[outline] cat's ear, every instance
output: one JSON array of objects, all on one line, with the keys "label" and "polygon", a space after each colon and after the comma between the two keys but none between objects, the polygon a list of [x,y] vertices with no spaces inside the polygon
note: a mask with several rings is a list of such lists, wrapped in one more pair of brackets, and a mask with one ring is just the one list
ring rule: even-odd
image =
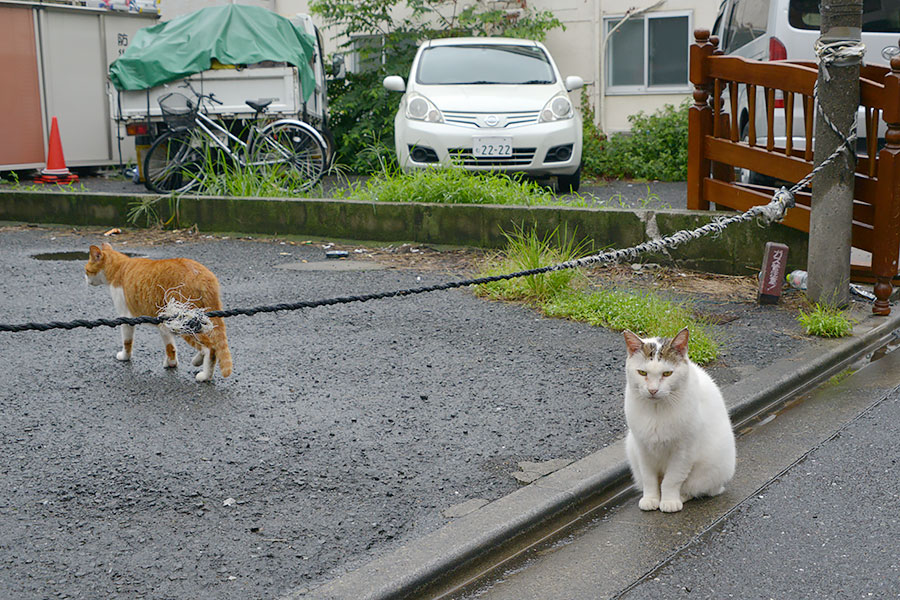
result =
[{"label": "cat's ear", "polygon": [[102,246],[103,250],[113,250],[113,247],[107,242],[103,242]]},{"label": "cat's ear", "polygon": [[643,341],[635,334],[629,330],[625,329],[623,333],[628,351],[629,356],[633,355],[636,352],[641,349],[643,345]]},{"label": "cat's ear", "polygon": [[672,347],[683,357],[687,358],[688,354],[689,329],[685,327],[672,339]]},{"label": "cat's ear", "polygon": [[94,245],[90,245],[89,252],[90,260],[94,262],[99,262],[102,256],[101,249]]}]

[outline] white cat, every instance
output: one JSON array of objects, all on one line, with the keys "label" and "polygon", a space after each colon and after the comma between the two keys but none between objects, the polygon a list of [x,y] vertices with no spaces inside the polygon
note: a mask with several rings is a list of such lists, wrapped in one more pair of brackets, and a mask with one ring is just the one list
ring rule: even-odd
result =
[{"label": "white cat", "polygon": [[688,499],[704,496],[714,496],[723,492],[735,469],[735,442],[731,424],[721,392],[710,376],[688,358],[689,331],[685,327],[673,339],[657,338],[642,339],[627,329],[624,333],[628,354],[626,361],[626,384],[624,408],[628,430],[625,442],[627,456],[635,483],[643,493],[638,506],[643,510],[680,511]]}]

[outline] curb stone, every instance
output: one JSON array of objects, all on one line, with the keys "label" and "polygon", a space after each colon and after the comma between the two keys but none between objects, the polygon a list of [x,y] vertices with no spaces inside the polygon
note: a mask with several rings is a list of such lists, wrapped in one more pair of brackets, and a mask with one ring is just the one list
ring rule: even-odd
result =
[{"label": "curb stone", "polygon": [[[622,439],[594,453],[449,523],[437,531],[403,545],[395,551],[314,589],[299,589],[281,596],[280,600],[398,600],[407,598],[495,552],[499,553],[514,539],[535,531],[542,524],[604,494],[608,494],[627,484],[629,473]],[[865,354],[883,345],[900,326],[900,310],[886,318],[869,316],[856,325],[852,338],[840,340],[827,340],[723,389],[733,422],[737,424],[794,395],[821,383],[827,378],[850,366]]]}]

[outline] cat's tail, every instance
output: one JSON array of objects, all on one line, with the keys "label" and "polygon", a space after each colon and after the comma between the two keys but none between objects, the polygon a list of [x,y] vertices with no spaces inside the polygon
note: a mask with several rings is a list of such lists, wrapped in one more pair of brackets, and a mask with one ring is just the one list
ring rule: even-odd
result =
[{"label": "cat's tail", "polygon": [[216,354],[216,358],[223,377],[227,378],[232,372],[232,359],[227,339],[224,320],[220,317],[215,317],[211,319],[214,325],[212,332],[210,332],[210,339]]}]

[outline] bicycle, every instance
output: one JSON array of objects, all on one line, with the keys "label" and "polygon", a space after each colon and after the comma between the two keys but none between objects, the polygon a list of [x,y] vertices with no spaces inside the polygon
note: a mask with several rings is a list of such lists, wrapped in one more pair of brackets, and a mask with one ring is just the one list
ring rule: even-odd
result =
[{"label": "bicycle", "polygon": [[317,130],[305,122],[294,119],[280,119],[260,126],[267,108],[272,100],[247,100],[246,104],[255,111],[246,142],[207,115],[203,109],[204,102],[223,104],[211,94],[198,93],[188,82],[183,85],[195,95],[195,101],[176,91],[159,98],[159,105],[168,130],[153,142],[149,149],[144,162],[145,185],[151,191],[164,194],[185,192],[201,186],[214,148],[242,167],[276,170],[274,179],[280,182],[284,191],[302,191],[310,188],[320,180],[327,166],[326,141]]}]

